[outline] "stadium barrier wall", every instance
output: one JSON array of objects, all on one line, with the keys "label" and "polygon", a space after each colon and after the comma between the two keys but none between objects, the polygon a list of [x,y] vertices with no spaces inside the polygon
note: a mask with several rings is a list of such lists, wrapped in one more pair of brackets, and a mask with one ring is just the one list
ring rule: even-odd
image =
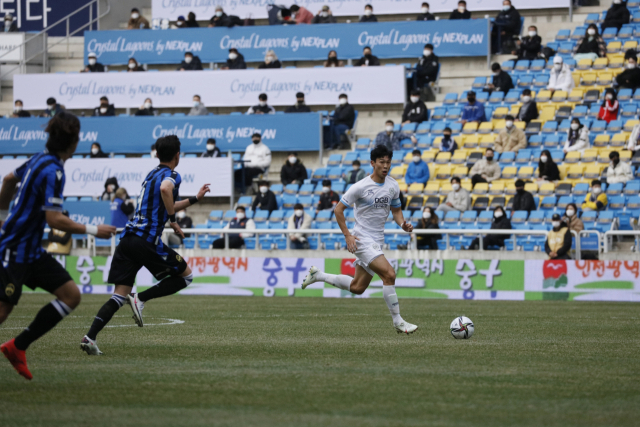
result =
[{"label": "stadium barrier wall", "polygon": [[96,53],[99,62],[106,65],[126,64],[132,56],[140,63],[151,64],[179,64],[183,59],[185,52],[190,51],[204,62],[226,63],[229,48],[236,47],[248,62],[263,62],[267,49],[274,49],[280,61],[317,60],[326,60],[329,50],[336,50],[340,59],[360,59],[364,46],[371,46],[374,55],[380,58],[420,58],[426,43],[432,43],[439,57],[486,56],[488,49],[488,23],[486,19],[466,20],[463,27],[454,21],[416,21],[345,24],[286,26],[259,26],[224,28],[192,28],[179,30],[133,31],[117,30],[87,32],[85,36],[85,62],[90,51]]}]

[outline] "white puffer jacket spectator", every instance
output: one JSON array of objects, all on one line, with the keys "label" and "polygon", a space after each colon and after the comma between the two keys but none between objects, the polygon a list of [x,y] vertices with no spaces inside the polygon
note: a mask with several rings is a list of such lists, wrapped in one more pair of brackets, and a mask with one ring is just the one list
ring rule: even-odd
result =
[{"label": "white puffer jacket spectator", "polygon": [[272,159],[271,152],[269,148],[262,142],[256,144],[252,144],[247,147],[244,155],[243,160],[251,161],[245,164],[246,167],[250,167],[266,169],[270,167]]}]

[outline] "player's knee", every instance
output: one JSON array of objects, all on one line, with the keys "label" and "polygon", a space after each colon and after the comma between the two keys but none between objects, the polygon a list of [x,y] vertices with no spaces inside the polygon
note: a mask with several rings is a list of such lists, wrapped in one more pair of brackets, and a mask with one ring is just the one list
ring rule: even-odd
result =
[{"label": "player's knee", "polygon": [[390,268],[382,275],[381,279],[382,279],[384,283],[389,284],[394,284],[396,279],[396,273],[394,269]]},{"label": "player's knee", "polygon": [[366,289],[366,287],[361,285],[356,284],[352,284],[350,288],[350,292],[357,295],[362,295]]},{"label": "player's knee", "polygon": [[64,290],[61,294],[57,295],[59,300],[66,304],[69,308],[74,309],[80,304],[81,300],[81,294],[76,285],[72,282],[72,286],[65,286]]}]

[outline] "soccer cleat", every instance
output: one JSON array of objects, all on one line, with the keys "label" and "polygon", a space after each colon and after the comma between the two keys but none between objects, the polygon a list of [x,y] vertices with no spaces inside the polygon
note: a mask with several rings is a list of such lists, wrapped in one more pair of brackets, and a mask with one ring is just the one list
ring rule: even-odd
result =
[{"label": "soccer cleat", "polygon": [[126,299],[129,303],[131,307],[133,314],[133,318],[136,323],[139,327],[143,327],[143,321],[142,312],[144,308],[144,302],[140,301],[137,294],[133,294],[131,295],[127,295]]},{"label": "soccer cleat", "polygon": [[96,342],[85,335],[82,340],[81,343],[80,348],[84,351],[89,355],[101,355],[103,354],[99,349]]},{"label": "soccer cleat", "polygon": [[302,289],[304,289],[317,281],[315,278],[316,275],[319,271],[317,267],[313,266],[310,269],[308,274],[304,279],[302,283]]},{"label": "soccer cleat", "polygon": [[395,324],[394,325],[395,328],[398,334],[403,333],[407,334],[411,334],[417,330],[419,326],[406,322],[407,321],[402,321],[402,322]]},{"label": "soccer cleat", "polygon": [[27,366],[25,351],[17,349],[15,346],[15,338],[0,345],[0,350],[20,375],[29,380],[31,380],[33,377],[29,370]]}]

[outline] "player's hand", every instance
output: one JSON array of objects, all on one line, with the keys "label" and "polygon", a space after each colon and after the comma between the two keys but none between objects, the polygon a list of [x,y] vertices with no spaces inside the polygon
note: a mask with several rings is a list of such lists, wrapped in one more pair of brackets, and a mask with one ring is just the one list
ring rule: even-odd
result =
[{"label": "player's hand", "polygon": [[357,249],[356,240],[360,240],[358,238],[352,235],[350,235],[345,237],[347,245],[347,250],[351,253],[355,253]]},{"label": "player's hand", "polygon": [[202,200],[205,194],[210,192],[210,187],[209,189],[210,184],[204,184],[199,191],[196,196],[198,200]]},{"label": "player's hand", "polygon": [[170,226],[174,231],[176,234],[180,236],[181,236],[184,240],[185,236],[177,222],[175,223],[170,222]]},{"label": "player's hand", "polygon": [[98,225],[98,232],[96,235],[96,237],[104,239],[111,238],[116,232],[116,228],[115,226],[107,225]]},{"label": "player's hand", "polygon": [[406,221],[402,224],[401,228],[404,230],[404,231],[409,233],[413,231],[413,225],[410,223]]}]

